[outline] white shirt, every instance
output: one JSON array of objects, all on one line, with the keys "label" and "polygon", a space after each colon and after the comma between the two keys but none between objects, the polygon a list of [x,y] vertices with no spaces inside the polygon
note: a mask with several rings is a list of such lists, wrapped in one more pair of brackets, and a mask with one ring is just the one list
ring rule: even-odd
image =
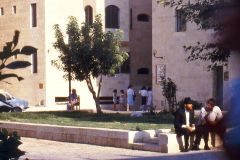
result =
[{"label": "white shirt", "polygon": [[152,100],[153,102],[153,95],[152,91],[148,91],[147,95],[148,93],[147,101],[147,105],[152,105],[153,104]]},{"label": "white shirt", "polygon": [[190,117],[189,111],[185,110],[186,120],[186,126],[190,126],[189,116]]},{"label": "white shirt", "polygon": [[131,88],[130,87],[127,91],[127,95],[134,95],[134,90]]},{"label": "white shirt", "polygon": [[146,97],[148,96],[148,94],[147,90],[143,89],[144,90],[140,90],[139,93],[141,96]]},{"label": "white shirt", "polygon": [[222,113],[221,109],[217,106],[214,106],[212,110],[211,112],[210,110],[209,114],[204,107],[202,107],[200,115],[200,118],[199,123],[202,124],[206,123],[205,117],[208,113],[208,117],[210,116],[214,116],[215,120],[214,118],[213,121],[217,120],[221,120],[223,116]]},{"label": "white shirt", "polygon": [[189,118],[190,120],[190,115],[189,111],[185,110],[185,114],[186,118],[185,116],[186,121],[186,125],[182,125],[181,127],[183,128],[187,128],[185,127],[190,126],[190,122]]},{"label": "white shirt", "polygon": [[222,113],[221,109],[217,106],[214,106],[212,111],[210,112],[214,112],[216,114],[216,118],[217,120],[221,120],[223,116]]}]

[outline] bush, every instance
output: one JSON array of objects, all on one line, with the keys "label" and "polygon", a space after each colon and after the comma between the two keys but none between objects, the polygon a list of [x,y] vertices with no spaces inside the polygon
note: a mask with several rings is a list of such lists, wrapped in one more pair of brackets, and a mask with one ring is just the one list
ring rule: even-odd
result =
[{"label": "bush", "polygon": [[18,146],[22,144],[22,142],[20,142],[20,135],[19,137],[16,131],[12,132],[12,133],[7,131],[7,129],[3,128],[0,131],[0,157],[4,158],[5,159],[15,158],[19,158],[20,156],[24,154],[24,152],[18,149]]}]

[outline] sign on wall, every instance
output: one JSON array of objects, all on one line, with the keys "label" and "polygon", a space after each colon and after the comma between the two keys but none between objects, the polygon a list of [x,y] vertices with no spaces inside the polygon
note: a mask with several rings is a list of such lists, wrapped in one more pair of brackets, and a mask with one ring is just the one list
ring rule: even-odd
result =
[{"label": "sign on wall", "polygon": [[166,72],[166,65],[164,64],[157,64],[156,69],[156,83],[159,84],[164,78],[165,80]]}]

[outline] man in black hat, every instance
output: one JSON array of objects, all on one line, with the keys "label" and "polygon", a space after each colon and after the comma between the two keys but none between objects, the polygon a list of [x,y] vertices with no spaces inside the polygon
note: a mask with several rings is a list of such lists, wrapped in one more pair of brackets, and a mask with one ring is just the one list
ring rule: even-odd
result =
[{"label": "man in black hat", "polygon": [[[185,97],[183,104],[176,112],[174,122],[175,131],[177,135],[177,139],[179,146],[180,151],[182,152],[186,152],[190,150],[193,144],[195,127],[194,120],[194,112],[192,103],[191,98],[187,97],[186,99]],[[183,146],[182,137],[183,135],[184,137],[185,146]],[[189,145],[189,136],[190,138],[190,148]]]}]

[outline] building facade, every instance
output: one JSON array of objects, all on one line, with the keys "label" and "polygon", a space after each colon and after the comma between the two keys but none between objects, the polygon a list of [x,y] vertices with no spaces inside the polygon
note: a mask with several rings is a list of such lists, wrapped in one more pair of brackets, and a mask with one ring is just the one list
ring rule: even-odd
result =
[{"label": "building facade", "polygon": [[[207,66],[209,62],[201,62],[197,61],[189,63],[186,62],[186,55],[183,49],[183,45],[196,43],[196,36],[199,41],[205,41],[210,39],[211,31],[204,32],[197,30],[197,26],[191,23],[187,23],[183,26],[179,24],[179,16],[173,8],[165,8],[160,5],[154,0],[71,0],[71,2],[64,0],[1,0],[0,6],[1,10],[0,21],[0,46],[11,40],[15,29],[20,31],[20,37],[18,47],[26,45],[30,45],[38,48],[37,53],[30,57],[22,56],[12,58],[11,60],[21,59],[32,62],[32,66],[28,68],[15,71],[26,79],[19,82],[14,79],[6,79],[10,84],[1,82],[0,87],[12,93],[17,97],[29,100],[31,106],[41,105],[50,107],[56,105],[55,97],[63,97],[68,95],[68,82],[63,79],[63,73],[56,69],[51,63],[52,60],[56,59],[58,54],[52,45],[55,40],[53,26],[55,24],[59,24],[64,32],[69,16],[75,16],[78,20],[80,25],[82,22],[91,23],[94,21],[94,16],[101,13],[105,30],[113,32],[119,29],[123,31],[124,35],[122,41],[122,49],[128,52],[131,58],[119,69],[119,73],[113,77],[105,76],[103,82],[101,96],[111,96],[113,89],[121,90],[122,89],[126,90],[128,85],[132,84],[134,89],[139,90],[143,85],[153,87],[154,103],[158,109],[164,109],[166,105],[164,96],[162,95],[161,76],[169,77],[177,84],[177,100],[189,96],[196,100],[203,102],[210,97],[216,97],[220,103],[227,105],[227,100],[223,102],[223,97],[228,93],[224,91],[229,87],[231,80],[239,75],[239,68],[235,61],[240,57],[235,56],[231,57],[227,65],[219,68],[216,72],[208,71]],[[94,102],[85,82],[77,82],[73,81],[72,85],[80,96],[81,108],[88,108],[95,109]],[[94,82],[97,90],[97,78]]]}]

